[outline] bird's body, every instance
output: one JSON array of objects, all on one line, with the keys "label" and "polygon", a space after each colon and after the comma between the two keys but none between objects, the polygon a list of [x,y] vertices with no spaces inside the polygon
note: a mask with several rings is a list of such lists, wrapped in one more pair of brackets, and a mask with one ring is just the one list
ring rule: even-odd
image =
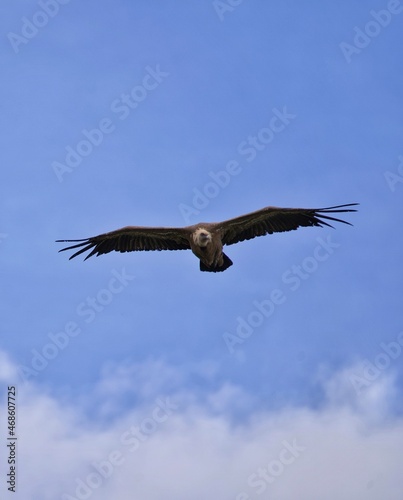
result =
[{"label": "bird's body", "polygon": [[181,250],[190,249],[200,259],[200,271],[220,272],[225,270],[232,265],[232,261],[223,252],[223,246],[232,244],[259,236],[280,232],[294,230],[300,227],[315,226],[331,226],[326,220],[339,222],[352,225],[345,221],[334,217],[328,214],[348,212],[355,212],[355,209],[347,208],[358,204],[354,203],[319,209],[304,209],[269,207],[232,219],[217,223],[200,223],[190,226],[177,228],[129,226],[107,233],[81,240],[57,240],[61,242],[75,242],[76,244],[62,249],[61,251],[80,248],[70,259],[86,251],[91,250],[86,259],[94,255],[98,256],[115,250],[120,252],[158,250]]},{"label": "bird's body", "polygon": [[200,270],[205,271],[214,270],[214,272],[223,271],[232,265],[232,263],[228,257],[223,253],[223,247],[220,233],[214,230],[214,224],[208,223],[200,223],[192,228],[190,243],[192,252],[200,259]]}]

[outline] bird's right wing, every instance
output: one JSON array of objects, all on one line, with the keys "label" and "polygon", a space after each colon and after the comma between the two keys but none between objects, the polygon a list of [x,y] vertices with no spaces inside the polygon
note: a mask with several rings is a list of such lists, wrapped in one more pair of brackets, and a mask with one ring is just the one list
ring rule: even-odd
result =
[{"label": "bird's right wing", "polygon": [[167,250],[181,250],[190,249],[190,245],[188,237],[188,231],[184,228],[144,227],[128,226],[117,230],[86,239],[72,240],[57,240],[57,242],[69,242],[77,244],[63,248],[59,251],[63,251],[81,248],[68,259],[71,259],[91,249],[85,260],[94,255],[98,256],[113,251],[123,252],[138,251]]}]

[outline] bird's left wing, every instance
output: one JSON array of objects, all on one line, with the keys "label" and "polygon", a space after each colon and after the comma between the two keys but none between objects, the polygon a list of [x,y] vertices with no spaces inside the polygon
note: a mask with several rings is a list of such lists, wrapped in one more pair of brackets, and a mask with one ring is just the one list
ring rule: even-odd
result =
[{"label": "bird's left wing", "polygon": [[181,250],[190,249],[187,228],[140,227],[128,226],[123,228],[96,236],[85,239],[75,240],[57,240],[57,242],[70,242],[75,244],[62,249],[59,251],[71,250],[81,248],[68,259],[73,258],[88,250],[92,251],[86,256],[85,260],[94,255],[98,256],[112,251],[125,252],[135,251],[170,250]]},{"label": "bird's left wing", "polygon": [[333,227],[327,221],[334,221],[352,225],[348,222],[334,217],[329,214],[335,214],[347,212],[355,212],[356,210],[348,207],[359,205],[356,203],[336,206],[326,208],[310,209],[267,207],[262,209],[242,216],[218,223],[216,227],[221,232],[222,242],[225,245],[230,245],[242,241],[269,234],[294,230],[300,227],[313,226],[328,226]]}]

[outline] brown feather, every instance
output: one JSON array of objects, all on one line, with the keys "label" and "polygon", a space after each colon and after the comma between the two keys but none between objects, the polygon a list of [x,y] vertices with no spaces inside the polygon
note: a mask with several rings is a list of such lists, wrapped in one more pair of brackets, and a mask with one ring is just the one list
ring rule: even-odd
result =
[{"label": "brown feather", "polygon": [[91,252],[86,256],[85,260],[94,255],[98,256],[113,251],[125,252],[132,251],[167,250],[181,250],[190,249],[188,233],[185,228],[167,228],[127,226],[123,228],[96,236],[85,239],[75,240],[56,240],[59,242],[78,242],[77,244],[63,248],[59,251],[71,250],[77,248],[81,248],[70,257],[71,259],[91,249]]},{"label": "brown feather", "polygon": [[300,227],[315,226],[321,227],[325,226],[334,227],[323,219],[339,222],[352,225],[348,222],[326,214],[331,214],[349,212],[355,212],[355,209],[348,209],[344,207],[358,205],[354,204],[342,205],[332,207],[316,209],[302,209],[271,207],[266,207],[260,210],[235,218],[217,224],[217,228],[221,233],[222,243],[225,245],[231,245],[238,242],[269,234],[294,230]]}]

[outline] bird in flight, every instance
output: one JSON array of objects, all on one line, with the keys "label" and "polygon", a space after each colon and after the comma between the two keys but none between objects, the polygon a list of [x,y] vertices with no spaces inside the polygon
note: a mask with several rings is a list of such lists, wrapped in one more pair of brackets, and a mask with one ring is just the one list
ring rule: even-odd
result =
[{"label": "bird in flight", "polygon": [[301,227],[316,226],[321,227],[325,226],[332,227],[328,221],[333,221],[351,225],[351,224],[332,215],[341,213],[358,211],[348,207],[358,206],[357,202],[325,208],[311,209],[268,207],[218,223],[201,223],[184,227],[152,227],[130,226],[89,238],[74,240],[57,240],[57,242],[76,243],[59,251],[73,250],[79,248],[70,258],[71,259],[85,252],[90,250],[85,260],[94,255],[98,256],[113,251],[125,252],[136,251],[165,250],[191,250],[200,259],[200,271],[215,272],[223,272],[233,264],[229,257],[223,251],[223,245],[230,245],[264,235],[295,230]]}]

